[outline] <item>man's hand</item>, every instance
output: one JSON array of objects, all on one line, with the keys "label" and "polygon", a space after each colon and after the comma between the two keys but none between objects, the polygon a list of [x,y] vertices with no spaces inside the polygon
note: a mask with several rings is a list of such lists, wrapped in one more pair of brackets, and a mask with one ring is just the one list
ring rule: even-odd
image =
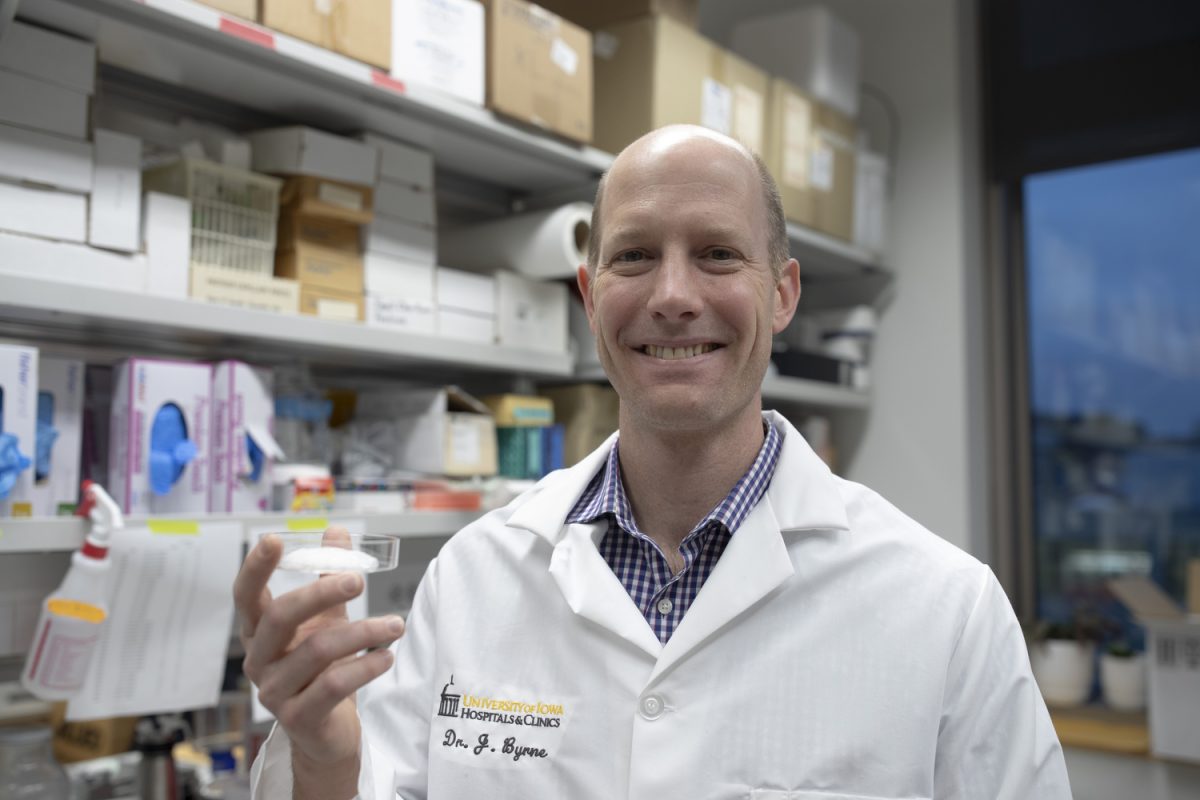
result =
[{"label": "man's hand", "polygon": [[[281,539],[268,534],[250,551],[234,583],[234,597],[241,619],[239,634],[245,651],[244,672],[258,688],[262,704],[273,713],[291,741],[297,788],[304,774],[334,773],[346,777],[352,765],[356,782],[361,731],[354,701],[355,692],[391,667],[393,656],[387,648],[359,655],[365,649],[389,644],[403,633],[403,621],[397,616],[349,622],[344,604],[364,591],[364,577],[353,573],[324,575],[309,585],[273,598],[266,585],[282,554]],[[348,536],[343,529],[329,528],[324,543],[336,546]]]}]

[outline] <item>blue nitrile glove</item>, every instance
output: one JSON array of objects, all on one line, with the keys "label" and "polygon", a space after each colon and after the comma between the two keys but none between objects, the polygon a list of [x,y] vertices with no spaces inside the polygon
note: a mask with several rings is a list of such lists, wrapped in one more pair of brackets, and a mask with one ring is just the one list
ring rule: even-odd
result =
[{"label": "blue nitrile glove", "polygon": [[54,396],[48,392],[39,392],[38,397],[36,437],[35,444],[35,480],[41,481],[50,474],[52,449],[59,435],[58,430],[53,427],[54,405]]},{"label": "blue nitrile glove", "polygon": [[29,457],[24,455],[19,451],[17,437],[12,434],[0,434],[0,500],[6,500],[15,484],[19,473],[28,468],[32,463]]},{"label": "blue nitrile glove", "polygon": [[266,461],[266,457],[263,451],[254,440],[252,436],[245,434],[247,450],[247,455],[251,466],[251,470],[248,476],[249,480],[253,482],[258,482],[262,475]]},{"label": "blue nitrile glove", "polygon": [[160,496],[167,494],[182,475],[185,467],[197,454],[197,446],[187,438],[186,423],[182,412],[176,404],[168,403],[161,407],[156,414],[152,425],[150,439],[149,476],[153,493]]}]

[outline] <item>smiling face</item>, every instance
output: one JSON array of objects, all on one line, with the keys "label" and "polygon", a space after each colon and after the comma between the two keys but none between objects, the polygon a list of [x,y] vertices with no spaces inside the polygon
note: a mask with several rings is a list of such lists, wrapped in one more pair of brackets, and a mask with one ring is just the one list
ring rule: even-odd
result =
[{"label": "smiling face", "polygon": [[760,389],[770,353],[772,334],[781,331],[792,318],[799,293],[798,267],[789,260],[777,282],[771,269],[766,204],[755,164],[747,152],[730,140],[695,127],[674,127],[655,132],[633,144],[613,163],[604,190],[597,262],[592,271],[580,268],[579,280],[601,361],[622,402],[621,423],[665,430],[702,431],[757,418],[761,408]]}]

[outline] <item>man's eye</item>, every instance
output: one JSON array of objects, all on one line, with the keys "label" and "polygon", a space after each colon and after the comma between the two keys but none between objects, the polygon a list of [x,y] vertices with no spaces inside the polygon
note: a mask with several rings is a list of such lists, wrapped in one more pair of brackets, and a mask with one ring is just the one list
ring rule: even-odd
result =
[{"label": "man's eye", "polygon": [[644,260],[644,254],[639,251],[626,251],[616,256],[613,260],[614,263],[619,263],[626,264],[637,263]]},{"label": "man's eye", "polygon": [[711,259],[719,261],[727,261],[736,259],[736,255],[732,250],[725,248],[712,248],[708,254]]}]

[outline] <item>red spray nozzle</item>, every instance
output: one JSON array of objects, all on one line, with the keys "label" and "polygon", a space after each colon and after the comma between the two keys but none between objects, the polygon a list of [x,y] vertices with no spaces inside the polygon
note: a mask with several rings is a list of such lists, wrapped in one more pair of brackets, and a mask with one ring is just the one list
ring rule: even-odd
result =
[{"label": "red spray nozzle", "polygon": [[90,489],[95,483],[90,480],[84,480],[81,484],[81,500],[76,509],[75,515],[84,518],[88,518],[91,510],[95,505],[96,501]]}]

